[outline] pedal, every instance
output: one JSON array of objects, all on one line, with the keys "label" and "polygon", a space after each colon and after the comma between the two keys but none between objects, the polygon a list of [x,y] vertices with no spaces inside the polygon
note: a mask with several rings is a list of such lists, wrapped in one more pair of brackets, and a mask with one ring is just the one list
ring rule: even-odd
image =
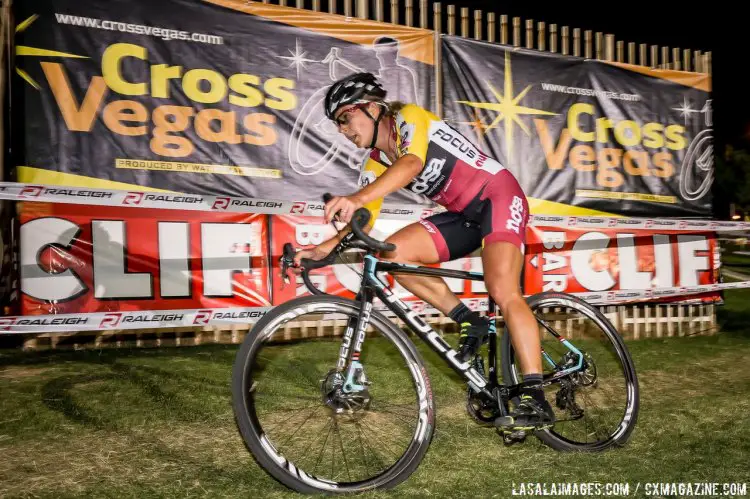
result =
[{"label": "pedal", "polygon": [[536,431],[549,429],[554,427],[554,423],[549,423],[526,427],[518,428],[513,417],[511,416],[502,416],[494,419],[494,424],[497,430],[504,433],[522,433],[525,435],[527,431]]},{"label": "pedal", "polygon": [[502,432],[504,444],[509,446],[514,444],[523,442],[527,435],[525,431],[519,430],[520,431],[508,432]]},{"label": "pedal", "polygon": [[513,417],[509,416],[502,416],[495,419],[494,424],[500,430],[511,427],[513,425],[514,421]]}]

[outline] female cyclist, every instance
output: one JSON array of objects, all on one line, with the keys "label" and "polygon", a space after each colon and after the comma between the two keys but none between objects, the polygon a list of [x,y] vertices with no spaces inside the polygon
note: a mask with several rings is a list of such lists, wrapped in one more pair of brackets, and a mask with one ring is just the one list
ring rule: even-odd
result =
[{"label": "female cyclist", "polygon": [[[383,259],[417,265],[433,264],[463,257],[481,247],[486,287],[501,311],[511,333],[511,338],[524,375],[520,401],[514,412],[514,429],[547,428],[555,419],[542,389],[541,349],[537,323],[522,294],[520,283],[528,209],[526,197],[514,176],[496,160],[487,156],[465,137],[429,111],[417,105],[385,101],[386,91],[371,73],[355,73],[333,84],[325,97],[325,115],[335,122],[340,132],[358,147],[372,149],[360,175],[360,190],[352,195],[335,197],[325,205],[325,218],[329,223],[336,215],[340,221],[348,223],[357,208],[365,207],[373,213],[371,228],[384,197],[401,188],[423,195],[446,208],[446,212],[434,215],[409,225],[390,236],[386,241],[396,245],[397,251],[381,255]],[[400,275],[396,279],[402,286],[460,324],[459,360],[470,361],[488,337],[491,323],[466,307],[440,277]],[[321,259],[330,253],[348,230],[344,229],[336,236],[314,248],[298,252],[297,263],[303,258]]]}]

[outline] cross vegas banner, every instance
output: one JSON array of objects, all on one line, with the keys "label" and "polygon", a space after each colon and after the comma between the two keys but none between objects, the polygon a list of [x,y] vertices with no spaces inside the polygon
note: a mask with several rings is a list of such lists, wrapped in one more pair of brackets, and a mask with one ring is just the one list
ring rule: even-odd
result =
[{"label": "cross vegas banner", "polygon": [[443,96],[444,118],[487,153],[496,157],[518,177],[534,212],[559,215],[608,214],[655,217],[706,217],[711,215],[710,188],[713,178],[712,119],[709,75],[676,71],[659,70],[527,50],[451,36],[442,36]]},{"label": "cross vegas banner", "polygon": [[[322,106],[326,90],[335,80],[354,72],[367,70],[382,78],[390,98],[432,107],[434,103],[434,40],[432,31],[239,0],[184,0],[146,1],[43,0],[14,3],[16,62],[13,90],[13,119],[21,133],[17,134],[16,180],[25,183],[134,190],[158,189],[191,194],[208,194],[299,201],[320,200],[323,193],[348,194],[358,190],[359,168],[367,151],[356,149],[325,117]],[[403,192],[392,195],[388,201],[422,203],[424,199]]]}]

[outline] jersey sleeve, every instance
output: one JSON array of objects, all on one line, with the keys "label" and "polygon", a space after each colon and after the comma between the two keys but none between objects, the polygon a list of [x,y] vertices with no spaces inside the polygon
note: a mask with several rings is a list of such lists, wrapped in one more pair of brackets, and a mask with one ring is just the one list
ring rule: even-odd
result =
[{"label": "jersey sleeve", "polygon": [[428,137],[431,119],[429,113],[420,107],[412,104],[408,104],[399,111],[396,116],[396,125],[398,129],[398,141],[397,145],[400,157],[407,154],[412,154],[418,157],[425,164],[428,145]]},{"label": "jersey sleeve", "polygon": [[[377,179],[387,168],[369,155],[360,173],[358,183],[360,190]],[[368,203],[364,206],[371,214],[370,225],[373,225],[378,217],[383,203],[383,198],[381,198]]]}]

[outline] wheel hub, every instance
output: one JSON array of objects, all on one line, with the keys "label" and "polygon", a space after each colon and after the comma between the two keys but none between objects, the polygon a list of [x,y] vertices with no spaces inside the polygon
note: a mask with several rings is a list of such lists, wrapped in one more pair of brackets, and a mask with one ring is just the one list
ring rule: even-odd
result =
[{"label": "wheel hub", "polygon": [[343,393],[343,388],[345,381],[344,373],[333,368],[321,381],[321,394],[323,402],[337,414],[353,414],[365,410],[369,407],[371,401],[372,400],[366,387],[359,391],[348,393]]}]

